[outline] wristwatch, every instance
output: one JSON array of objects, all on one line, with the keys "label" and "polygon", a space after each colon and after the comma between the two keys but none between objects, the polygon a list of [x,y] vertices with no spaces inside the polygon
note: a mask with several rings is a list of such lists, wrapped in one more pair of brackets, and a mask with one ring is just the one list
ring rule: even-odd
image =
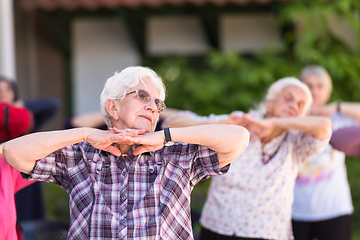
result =
[{"label": "wristwatch", "polygon": [[165,144],[163,145],[168,146],[172,146],[174,143],[171,138],[171,133],[170,135],[169,127],[165,127],[164,130],[165,140]]}]

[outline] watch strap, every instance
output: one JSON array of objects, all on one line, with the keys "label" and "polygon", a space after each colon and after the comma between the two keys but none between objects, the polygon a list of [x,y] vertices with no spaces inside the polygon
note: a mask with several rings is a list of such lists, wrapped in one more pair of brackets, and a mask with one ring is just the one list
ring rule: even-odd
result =
[{"label": "watch strap", "polygon": [[172,142],[171,136],[170,132],[169,127],[166,127],[164,128],[165,142]]},{"label": "watch strap", "polygon": [[165,127],[164,129],[165,141],[165,146],[170,146],[174,144],[174,142],[172,140],[170,132],[169,127]]}]

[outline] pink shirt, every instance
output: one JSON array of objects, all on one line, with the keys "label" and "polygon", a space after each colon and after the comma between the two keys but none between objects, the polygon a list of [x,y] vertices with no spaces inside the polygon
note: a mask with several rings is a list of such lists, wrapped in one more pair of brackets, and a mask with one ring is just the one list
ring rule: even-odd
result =
[{"label": "pink shirt", "polygon": [[227,174],[220,176],[213,177],[206,202],[203,208],[202,215],[200,221],[202,226],[212,231],[222,235],[234,236],[249,238],[282,239],[293,239],[291,223],[291,207],[293,200],[293,191],[300,164],[325,148],[330,139],[320,140],[316,139],[301,132],[290,132],[286,134],[284,133],[273,139],[263,147],[265,155],[272,156],[271,160],[265,165],[262,160],[262,150],[260,140],[250,142],[247,148],[241,156],[232,163]]},{"label": "pink shirt", "polygon": [[19,171],[10,166],[3,157],[0,160],[0,240],[12,240],[17,239],[16,228],[16,209],[14,196],[16,192],[29,185],[35,182],[23,179]]}]

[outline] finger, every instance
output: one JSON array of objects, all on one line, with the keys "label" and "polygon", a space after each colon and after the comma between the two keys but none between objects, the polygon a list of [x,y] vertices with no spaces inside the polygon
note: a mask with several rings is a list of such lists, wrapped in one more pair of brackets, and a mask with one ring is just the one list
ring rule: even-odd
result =
[{"label": "finger", "polygon": [[122,134],[135,136],[139,134],[144,134],[145,132],[145,130],[143,129],[118,129],[115,127],[108,129],[112,131],[115,133],[119,134],[123,133]]},{"label": "finger", "polygon": [[133,152],[133,156],[134,155],[136,156],[149,151],[148,150],[148,149],[143,146],[139,146],[135,148]]},{"label": "finger", "polygon": [[110,145],[109,146],[104,149],[104,150],[113,154],[116,156],[121,156],[121,152],[117,147]]},{"label": "finger", "polygon": [[119,144],[130,145],[138,144],[138,141],[135,141],[137,140],[131,137],[125,137],[123,136],[116,141],[115,142]]}]

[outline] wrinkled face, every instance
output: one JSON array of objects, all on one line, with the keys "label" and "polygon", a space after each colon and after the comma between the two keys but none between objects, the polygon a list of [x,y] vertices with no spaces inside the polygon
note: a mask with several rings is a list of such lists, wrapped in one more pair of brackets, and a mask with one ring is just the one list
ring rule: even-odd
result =
[{"label": "wrinkled face", "polygon": [[303,81],[309,88],[311,92],[313,99],[313,104],[316,105],[323,105],[329,100],[331,92],[329,84],[326,79],[324,79],[320,76],[313,74],[308,74],[303,80]]},{"label": "wrinkled face", "polygon": [[304,113],[304,109],[308,99],[305,91],[298,87],[293,85],[291,85],[282,89],[282,91],[277,95],[275,99],[266,101],[266,105],[267,117],[287,117],[302,116]]},{"label": "wrinkled face", "polygon": [[15,99],[15,94],[10,84],[5,80],[0,80],[0,102],[13,103],[13,102]]},{"label": "wrinkled face", "polygon": [[138,97],[136,93],[133,93],[125,96],[125,97],[121,102],[117,100],[115,102],[117,109],[118,118],[113,121],[113,126],[120,129],[128,128],[135,129],[145,129],[145,132],[154,132],[159,116],[155,102],[154,98],[158,98],[159,96],[157,88],[152,84],[150,80],[143,79],[144,84],[140,81],[138,85],[135,87],[128,89],[127,94],[136,90],[145,90],[149,92],[152,98],[150,102],[146,103],[142,102]]}]

